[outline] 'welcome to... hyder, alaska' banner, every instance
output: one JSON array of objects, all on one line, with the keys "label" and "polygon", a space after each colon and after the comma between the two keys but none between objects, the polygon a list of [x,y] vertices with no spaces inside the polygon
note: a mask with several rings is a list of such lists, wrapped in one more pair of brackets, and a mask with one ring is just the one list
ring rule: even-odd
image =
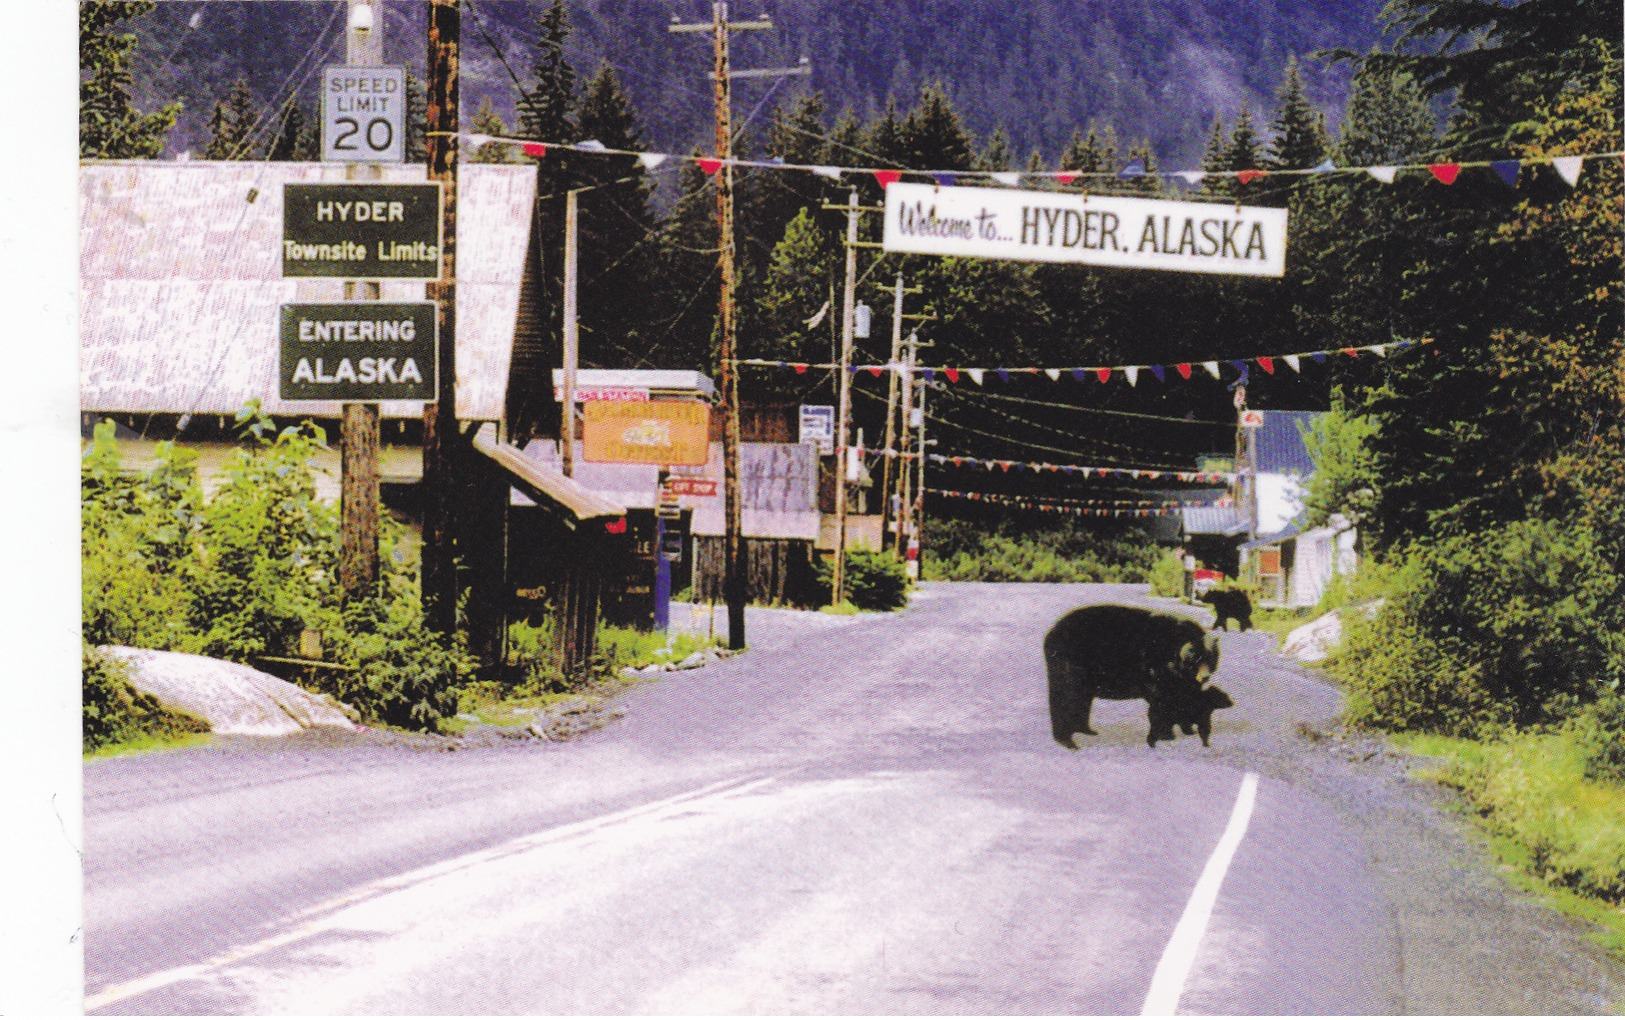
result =
[{"label": "'welcome to... hyder, alaska' banner", "polygon": [[890,252],[1091,264],[1117,267],[1274,277],[1283,276],[1287,217],[1286,209],[1210,203],[894,182],[886,188],[883,248]]}]

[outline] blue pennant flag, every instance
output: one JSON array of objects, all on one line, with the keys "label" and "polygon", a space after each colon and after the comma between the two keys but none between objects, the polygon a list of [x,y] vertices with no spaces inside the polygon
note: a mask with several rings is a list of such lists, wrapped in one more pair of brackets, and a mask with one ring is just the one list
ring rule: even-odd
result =
[{"label": "blue pennant flag", "polygon": [[1009,369],[999,368],[996,371],[1001,381],[1008,382],[1010,377]]},{"label": "blue pennant flag", "polygon": [[1070,370],[1073,378],[1077,381],[1084,381],[1086,378],[1086,370],[1082,368],[1074,368]]},{"label": "blue pennant flag", "polygon": [[1337,169],[1332,160],[1328,158],[1313,168],[1313,172],[1318,173],[1323,173],[1335,171]]},{"label": "blue pennant flag", "polygon": [[937,185],[941,187],[952,187],[956,185],[957,179],[957,174],[949,172],[941,172],[932,175]]},{"label": "blue pennant flag", "polygon": [[923,377],[926,382],[933,382],[935,379],[935,373],[934,369],[928,367],[923,369]]},{"label": "blue pennant flag", "polygon": [[1165,381],[1165,370],[1163,366],[1159,365],[1150,365],[1149,368],[1152,373],[1159,382]]},{"label": "blue pennant flag", "polygon": [[1118,175],[1119,179],[1127,179],[1145,176],[1147,172],[1144,163],[1142,159],[1135,159],[1121,169]]},{"label": "blue pennant flag", "polygon": [[1241,360],[1233,360],[1229,363],[1237,369],[1240,374],[1238,379],[1226,388],[1233,390],[1239,387],[1247,385],[1249,380],[1249,370],[1245,361]]},{"label": "blue pennant flag", "polygon": [[1501,160],[1490,163],[1491,168],[1504,183],[1510,187],[1516,187],[1521,165],[1520,160]]},{"label": "blue pennant flag", "polygon": [[1318,364],[1324,364],[1327,359],[1327,352],[1315,352],[1308,355]]}]

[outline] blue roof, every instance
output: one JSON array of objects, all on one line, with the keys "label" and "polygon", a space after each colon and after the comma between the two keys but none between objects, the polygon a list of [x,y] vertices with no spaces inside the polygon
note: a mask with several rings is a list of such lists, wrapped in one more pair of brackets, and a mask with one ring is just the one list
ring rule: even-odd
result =
[{"label": "blue roof", "polygon": [[1314,464],[1310,458],[1302,436],[1324,412],[1267,410],[1262,412],[1265,423],[1257,431],[1257,470],[1262,473],[1293,474],[1306,478],[1314,472]]}]

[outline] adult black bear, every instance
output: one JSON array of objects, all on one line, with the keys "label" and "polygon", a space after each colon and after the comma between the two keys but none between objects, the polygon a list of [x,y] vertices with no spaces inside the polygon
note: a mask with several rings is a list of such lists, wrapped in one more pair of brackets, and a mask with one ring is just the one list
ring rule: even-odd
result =
[{"label": "adult black bear", "polygon": [[1174,740],[1174,725],[1210,726],[1213,697],[1203,694],[1203,684],[1219,665],[1218,639],[1190,618],[1124,605],[1096,605],[1075,609],[1061,618],[1049,631],[1044,642],[1053,736],[1061,745],[1076,748],[1074,734],[1094,735],[1089,725],[1093,699],[1147,699],[1150,726],[1146,742],[1154,747],[1158,740]]},{"label": "adult black bear", "polygon": [[1200,594],[1199,599],[1213,607],[1216,615],[1213,629],[1223,629],[1228,631],[1228,620],[1235,619],[1241,631],[1250,630],[1252,605],[1249,597],[1244,590],[1215,588]]}]

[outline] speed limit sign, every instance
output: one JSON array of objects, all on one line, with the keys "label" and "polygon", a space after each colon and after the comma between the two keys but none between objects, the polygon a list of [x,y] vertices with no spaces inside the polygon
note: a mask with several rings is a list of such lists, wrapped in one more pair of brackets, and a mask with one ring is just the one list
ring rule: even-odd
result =
[{"label": "speed limit sign", "polygon": [[325,70],[322,93],[322,160],[340,162],[398,163],[403,161],[407,101],[404,67],[329,66]]}]

